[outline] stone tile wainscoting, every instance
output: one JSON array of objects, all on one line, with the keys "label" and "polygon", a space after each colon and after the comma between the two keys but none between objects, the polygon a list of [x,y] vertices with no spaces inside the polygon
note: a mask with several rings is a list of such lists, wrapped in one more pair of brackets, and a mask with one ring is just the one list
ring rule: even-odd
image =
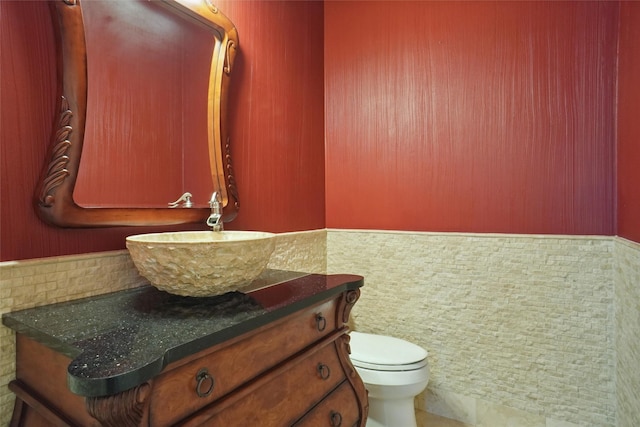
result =
[{"label": "stone tile wainscoting", "polygon": [[[279,234],[269,267],[323,273],[352,273],[365,275],[365,287],[352,319],[359,330],[402,337],[428,349],[432,376],[428,390],[417,399],[419,427],[543,426],[550,427],[595,426],[637,427],[640,423],[640,369],[637,362],[640,358],[640,245],[617,238],[599,237],[536,236],[331,230]],[[0,263],[0,313],[135,287],[143,284],[126,250],[83,255]],[[6,385],[14,376],[14,333],[0,326],[0,425],[8,425],[14,400]]]},{"label": "stone tile wainscoting", "polygon": [[427,427],[425,411],[460,421],[460,426],[568,427],[572,426],[637,427],[640,421],[640,245],[613,237],[392,232],[383,231],[327,230],[327,267],[329,273],[345,271],[366,276],[361,300],[354,309],[353,324],[360,331],[396,336],[414,342],[428,350],[431,376],[427,391],[417,398],[418,418]]},{"label": "stone tile wainscoting", "polygon": [[[0,263],[0,313],[71,300],[137,287],[147,282],[139,275],[127,251],[118,251]],[[294,233],[277,234],[276,248],[269,264],[269,268],[324,273],[326,270],[326,229]],[[14,396],[7,388],[8,383],[15,377],[15,333],[8,328],[0,325],[0,426],[8,425],[13,410]]]},{"label": "stone tile wainscoting", "polygon": [[618,238],[615,250],[615,273],[614,277],[615,289],[616,356],[616,387],[618,422],[618,427],[633,427],[640,426],[640,244],[631,242]]}]

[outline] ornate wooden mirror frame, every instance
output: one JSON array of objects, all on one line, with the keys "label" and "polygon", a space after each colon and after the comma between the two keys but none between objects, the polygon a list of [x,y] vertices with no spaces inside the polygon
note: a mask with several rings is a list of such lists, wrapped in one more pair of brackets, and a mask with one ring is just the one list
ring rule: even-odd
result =
[{"label": "ornate wooden mirror frame", "polygon": [[[58,51],[58,72],[59,114],[35,197],[36,212],[43,221],[61,227],[89,227],[167,225],[205,221],[210,213],[209,208],[131,208],[127,207],[107,208],[79,206],[74,200],[73,193],[81,159],[87,111],[87,52],[81,4],[81,0],[53,0],[51,6]],[[159,4],[186,18],[203,24],[219,35],[212,53],[208,94],[208,144],[213,181],[217,183],[224,207],[222,219],[226,222],[234,219],[239,208],[239,201],[229,151],[229,138],[227,132],[227,114],[226,109],[229,80],[238,44],[237,29],[209,0],[159,0]]]}]

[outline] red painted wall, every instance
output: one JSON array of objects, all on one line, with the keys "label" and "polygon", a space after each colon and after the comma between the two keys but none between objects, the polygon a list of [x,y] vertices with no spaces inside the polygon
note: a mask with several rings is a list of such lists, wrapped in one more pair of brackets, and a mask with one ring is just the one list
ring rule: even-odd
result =
[{"label": "red painted wall", "polygon": [[404,230],[612,235],[614,231],[614,184],[616,43],[619,4],[612,2],[458,2],[334,1],[325,3],[325,72],[327,227]]},{"label": "red painted wall", "polygon": [[[217,4],[239,28],[241,50],[237,60],[232,83],[234,101],[231,106],[233,157],[241,200],[241,209],[238,218],[226,228],[257,229],[280,232],[324,227],[324,158],[323,135],[322,4],[314,2],[236,2],[225,0]],[[32,204],[33,193],[43,164],[55,116],[55,50],[50,13],[46,2],[0,1],[0,60],[2,100],[0,104],[0,261],[14,260],[119,249],[125,248],[124,237],[130,234],[159,230],[144,228],[114,228],[95,230],[58,229],[46,225],[36,217]],[[193,225],[182,229],[198,228],[203,229],[204,225]]]},{"label": "red painted wall", "polygon": [[[613,111],[618,7],[622,7],[620,73],[621,105],[619,115],[618,227],[620,235],[640,242],[637,155],[638,125],[633,114],[638,111],[638,5],[634,3],[550,2],[326,2],[324,40],[321,2],[241,2],[223,0],[218,4],[239,28],[241,50],[233,77],[231,106],[233,154],[242,205],[240,215],[228,228],[285,231],[325,227],[325,185],[323,105],[326,114],[326,226],[335,227],[596,234],[614,234],[614,162]],[[0,60],[2,101],[0,105],[0,260],[4,261],[124,248],[124,236],[149,229],[66,230],[50,227],[39,221],[32,208],[32,195],[44,158],[55,114],[55,65],[53,35],[48,8],[44,2],[0,1]],[[326,68],[326,103],[323,98],[323,48]]]},{"label": "red painted wall", "polygon": [[622,2],[620,16],[619,82],[618,125],[618,186],[618,198],[617,211],[618,235],[640,243],[640,121],[638,117],[640,110],[640,2]]},{"label": "red painted wall", "polygon": [[323,4],[316,1],[252,1],[220,0],[215,2],[238,28],[241,49],[236,59],[230,98],[232,153],[238,184],[241,205],[239,217],[228,225],[229,229],[255,229],[280,232],[325,228],[324,116],[323,31]]}]

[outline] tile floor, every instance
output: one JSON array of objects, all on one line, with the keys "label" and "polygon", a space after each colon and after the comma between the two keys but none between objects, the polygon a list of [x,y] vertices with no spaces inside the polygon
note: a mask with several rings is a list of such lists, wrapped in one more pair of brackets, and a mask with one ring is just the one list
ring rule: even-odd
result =
[{"label": "tile floor", "polygon": [[438,416],[437,415],[421,411],[416,412],[418,426],[433,427],[473,427],[472,425],[468,424],[455,420]]}]

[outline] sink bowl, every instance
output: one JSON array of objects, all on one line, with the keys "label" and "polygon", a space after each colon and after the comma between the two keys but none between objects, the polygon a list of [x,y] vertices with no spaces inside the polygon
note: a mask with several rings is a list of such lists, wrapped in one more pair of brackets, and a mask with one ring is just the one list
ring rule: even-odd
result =
[{"label": "sink bowl", "polygon": [[188,231],[182,232],[152,233],[126,237],[126,245],[139,272],[157,288],[170,293],[185,296],[204,297],[218,295],[233,291],[260,275],[267,265],[275,246],[274,233],[243,231]]}]

